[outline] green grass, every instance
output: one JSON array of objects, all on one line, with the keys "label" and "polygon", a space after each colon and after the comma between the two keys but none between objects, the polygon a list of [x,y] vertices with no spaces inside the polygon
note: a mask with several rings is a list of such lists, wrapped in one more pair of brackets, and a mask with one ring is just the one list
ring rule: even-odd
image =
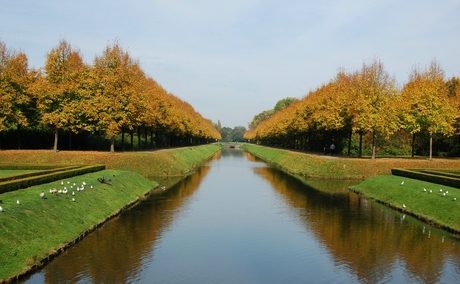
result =
[{"label": "green grass", "polygon": [[[129,203],[143,196],[145,192],[155,187],[157,183],[132,172],[115,170],[107,170],[100,172],[88,174],[64,180],[64,186],[59,182],[39,185],[26,189],[9,192],[0,195],[4,212],[0,212],[0,279],[4,279],[27,269],[73,240],[88,229],[101,222]],[[53,195],[49,193],[50,188],[63,189],[65,185],[69,193]],[[110,177],[112,180],[111,184],[100,184],[96,178],[101,176]],[[80,185],[85,181],[87,185],[84,191],[76,191],[76,187],[70,188],[73,184]],[[46,199],[40,199],[39,193],[45,191]],[[71,195],[72,190],[76,192],[75,196]],[[19,200],[20,204],[15,203]]]},{"label": "green grass", "polygon": [[[352,190],[390,206],[409,213],[423,220],[434,223],[446,229],[450,229],[458,233],[460,232],[460,190],[456,188],[444,186],[436,184],[413,179],[390,175],[381,175],[364,181],[358,185],[350,187]],[[448,191],[448,195],[442,196],[446,191]],[[400,185],[403,180],[405,185]],[[441,188],[444,192],[439,192]],[[457,201],[452,200],[457,197]],[[428,192],[432,189],[432,193]],[[425,193],[424,189],[428,190]],[[404,209],[403,203],[406,207]]]},{"label": "green grass", "polygon": [[[153,177],[164,185],[192,171],[221,148],[220,144],[200,146],[150,152],[132,152],[120,153],[64,151],[60,152],[31,150],[21,151],[16,150],[0,151],[0,161],[11,163],[31,163],[43,165],[107,164],[108,170],[83,175],[63,180],[64,186],[60,181],[0,194],[0,199],[4,212],[0,212],[0,282],[10,279],[16,275],[20,275],[49,256],[63,248],[81,235],[118,212],[128,204],[143,197],[146,192],[158,185],[158,183],[144,177]],[[87,184],[86,189],[72,196],[71,192],[77,189],[69,189],[72,184],[81,185],[84,180]],[[49,193],[50,188],[62,189],[66,186],[69,193],[53,195]],[[96,179],[102,176],[112,178],[111,184],[101,184]],[[45,191],[46,199],[40,199],[39,193]],[[20,204],[15,204],[18,199]]]},{"label": "green grass", "polygon": [[191,171],[212,155],[222,148],[222,144],[209,144],[198,146],[160,150],[150,152],[118,152],[112,153],[108,152],[86,151],[63,151],[55,152],[51,150],[8,150],[0,151],[0,161],[4,162],[13,163],[48,165],[82,165],[105,164],[108,169],[126,170],[135,172],[147,177],[152,176],[183,176]]},{"label": "green grass", "polygon": [[270,163],[272,163],[284,170],[290,173],[308,178],[337,179],[364,179],[384,174],[391,174],[391,168],[413,168],[436,169],[456,169],[460,168],[460,159],[434,159],[430,161],[426,159],[390,158],[367,159],[361,158],[335,157],[320,155],[315,155],[275,148],[261,146],[250,144],[242,144],[242,149],[247,151]]}]

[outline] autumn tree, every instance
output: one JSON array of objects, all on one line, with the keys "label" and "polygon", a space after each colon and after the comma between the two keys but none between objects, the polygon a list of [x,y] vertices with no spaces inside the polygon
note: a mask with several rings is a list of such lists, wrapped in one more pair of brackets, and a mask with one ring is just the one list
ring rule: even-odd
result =
[{"label": "autumn tree", "polygon": [[[408,81],[404,86],[402,91],[401,102],[403,109],[402,118],[403,116],[404,129],[413,135],[412,145],[414,145],[416,134],[422,132],[429,133],[430,141],[429,159],[432,160],[432,142],[434,134],[451,135],[455,130],[453,124],[458,115],[452,101],[449,97],[449,89],[444,80],[444,72],[437,62],[432,61],[429,67],[424,70],[414,67],[409,77]],[[413,148],[412,153],[415,153]]]},{"label": "autumn tree", "polygon": [[79,132],[77,119],[81,114],[81,110],[77,108],[78,102],[82,100],[79,96],[80,77],[82,69],[86,68],[79,50],[73,47],[65,40],[61,40],[58,46],[54,48],[47,54],[45,66],[42,75],[35,85],[34,90],[37,96],[37,106],[40,111],[41,117],[41,123],[50,127],[54,130],[54,143],[53,150],[57,152],[58,138],[58,134],[60,130]]},{"label": "autumn tree", "polygon": [[0,41],[0,132],[6,130],[16,130],[18,135],[18,148],[20,148],[20,129],[29,126],[35,116],[34,105],[35,103],[28,90],[33,78],[32,73],[29,73],[27,56],[21,52],[18,53],[7,49],[6,45]]},{"label": "autumn tree", "polygon": [[353,125],[354,131],[363,133],[370,132],[372,135],[372,158],[375,159],[375,139],[377,134],[387,138],[392,134],[399,129],[400,125],[396,115],[396,110],[392,102],[398,93],[395,84],[395,79],[391,77],[384,68],[383,63],[375,59],[369,64],[364,63],[362,68],[358,76],[358,84],[357,93],[354,103],[356,107],[353,119]]},{"label": "autumn tree", "polygon": [[110,141],[110,151],[114,153],[115,136],[120,133],[123,126],[130,128],[134,127],[133,115],[136,108],[136,93],[145,81],[145,77],[139,65],[138,61],[132,59],[128,52],[123,50],[117,42],[112,45],[108,45],[101,56],[96,56],[93,63],[94,93],[94,97],[91,104],[88,108],[87,114],[94,123],[93,131],[102,131]]}]

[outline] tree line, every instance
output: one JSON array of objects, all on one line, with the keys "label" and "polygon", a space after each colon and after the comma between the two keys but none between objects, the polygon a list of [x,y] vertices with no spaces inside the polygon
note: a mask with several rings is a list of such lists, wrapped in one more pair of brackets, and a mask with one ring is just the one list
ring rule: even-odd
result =
[{"label": "tree line", "polygon": [[332,80],[311,91],[304,98],[292,102],[288,107],[276,112],[245,133],[244,138],[254,143],[312,151],[323,151],[324,147],[334,143],[338,151],[350,155],[363,156],[363,142],[368,154],[375,158],[376,154],[392,154],[429,155],[431,160],[433,153],[458,156],[460,152],[458,140],[459,136],[460,98],[460,81],[456,76],[446,81],[442,67],[434,60],[427,68],[413,67],[407,82],[399,88],[396,80],[386,71],[382,62],[375,58],[370,61],[364,62],[361,69],[352,72],[340,69]]},{"label": "tree line", "polygon": [[[205,119],[189,104],[163,89],[155,80],[147,76],[141,68],[139,61],[135,60],[116,42],[107,45],[101,55],[95,57],[91,66],[85,63],[79,50],[65,40],[60,40],[59,44],[46,54],[45,67],[38,69],[29,69],[26,53],[9,50],[4,43],[0,41],[0,148],[11,148],[15,139],[16,148],[21,148],[21,137],[28,138],[25,144],[32,148],[51,147],[46,143],[52,143],[54,151],[58,151],[59,134],[65,134],[77,141],[84,141],[78,146],[85,149],[99,147],[98,143],[110,146],[110,151],[114,152],[116,140],[121,150],[125,148],[125,135],[130,135],[130,147],[134,150],[134,139],[139,149],[182,146],[202,144],[217,141],[222,137],[209,120]],[[50,141],[49,136],[55,137]]]}]

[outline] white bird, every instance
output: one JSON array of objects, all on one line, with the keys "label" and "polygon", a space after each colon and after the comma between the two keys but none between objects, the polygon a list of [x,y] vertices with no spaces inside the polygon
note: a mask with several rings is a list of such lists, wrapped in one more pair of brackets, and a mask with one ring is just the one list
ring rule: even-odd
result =
[{"label": "white bird", "polygon": [[61,185],[64,185],[64,181],[61,181]]},{"label": "white bird", "polygon": [[86,185],[86,182],[83,182],[82,185]]},{"label": "white bird", "polygon": [[62,189],[59,189],[58,192],[60,194],[62,194],[63,190],[62,192]]},{"label": "white bird", "polygon": [[65,188],[62,192],[63,194],[67,194],[68,190],[66,189]]},{"label": "white bird", "polygon": [[403,182],[402,180],[401,185],[404,185],[404,181]]},{"label": "white bird", "polygon": [[90,188],[93,189],[93,186],[91,184]]},{"label": "white bird", "polygon": [[440,189],[440,193],[441,192],[444,190]]},{"label": "white bird", "polygon": [[448,194],[448,191],[444,192],[447,194]]},{"label": "white bird", "polygon": [[75,198],[72,198],[72,201],[75,202]]},{"label": "white bird", "polygon": [[20,203],[19,199],[15,202],[19,205],[20,205]]},{"label": "white bird", "polygon": [[443,193],[443,196],[446,196],[446,193]]},{"label": "white bird", "polygon": [[0,205],[0,212],[4,212],[3,206],[2,208]]},{"label": "white bird", "polygon": [[456,201],[456,197],[455,198],[454,196],[453,201]]},{"label": "white bird", "polygon": [[41,199],[44,199],[45,195],[44,191],[42,191],[39,195]]},{"label": "white bird", "polygon": [[74,190],[72,193],[73,197],[75,194]]},{"label": "white bird", "polygon": [[425,187],[424,190],[425,193],[427,191]]},{"label": "white bird", "polygon": [[432,190],[430,189],[429,193],[432,193]]},{"label": "white bird", "polygon": [[406,208],[406,206],[407,205],[403,204],[403,208]]}]

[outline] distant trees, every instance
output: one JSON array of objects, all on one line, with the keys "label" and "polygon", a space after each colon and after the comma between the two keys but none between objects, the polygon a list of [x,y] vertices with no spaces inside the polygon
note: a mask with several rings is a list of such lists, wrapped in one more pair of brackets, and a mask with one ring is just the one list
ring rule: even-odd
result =
[{"label": "distant trees", "polygon": [[[445,138],[459,131],[459,117],[460,81],[456,78],[445,81],[442,69],[435,61],[426,70],[414,69],[403,89],[398,89],[395,79],[390,76],[380,60],[375,59],[364,63],[361,69],[353,72],[339,71],[334,79],[314,90],[300,100],[292,103],[284,109],[273,114],[246,132],[243,138],[261,144],[315,151],[321,151],[325,144],[335,143],[339,151],[350,155],[358,145],[357,153],[361,157],[363,142],[370,146],[370,154],[374,159],[378,151],[396,152],[403,148],[407,135],[412,135],[412,153],[415,154],[415,134],[429,134],[430,146],[429,155],[431,159],[433,148],[433,135]],[[385,145],[399,144],[390,149]],[[352,135],[357,134],[359,142]]]},{"label": "distant trees", "polygon": [[288,97],[278,101],[273,109],[263,111],[260,113],[254,116],[253,120],[249,123],[249,129],[251,130],[256,128],[259,123],[271,117],[274,113],[279,111],[285,108],[291,104],[293,102],[297,100],[296,98]]},{"label": "distant trees", "polygon": [[241,142],[245,141],[243,137],[247,130],[244,126],[235,126],[233,129],[229,127],[222,127],[220,133],[222,138],[221,142]]},{"label": "distant trees", "polygon": [[115,151],[115,141],[120,140],[124,150],[125,130],[131,134],[131,145],[133,150],[133,134],[137,130],[138,138],[138,147],[151,148],[194,145],[212,142],[221,139],[219,131],[214,128],[211,122],[195,111],[192,106],[169,93],[153,80],[145,75],[138,61],[133,59],[117,42],[108,45],[100,56],[96,56],[92,65],[85,64],[78,49],[65,40],[61,40],[58,45],[47,54],[45,66],[40,70],[28,70],[26,54],[13,52],[7,49],[4,43],[0,42],[0,134],[14,132],[19,133],[20,127],[27,127],[41,135],[52,129],[54,136],[53,150],[58,151],[58,133],[73,133],[77,135],[100,135],[110,141],[110,151]]}]

